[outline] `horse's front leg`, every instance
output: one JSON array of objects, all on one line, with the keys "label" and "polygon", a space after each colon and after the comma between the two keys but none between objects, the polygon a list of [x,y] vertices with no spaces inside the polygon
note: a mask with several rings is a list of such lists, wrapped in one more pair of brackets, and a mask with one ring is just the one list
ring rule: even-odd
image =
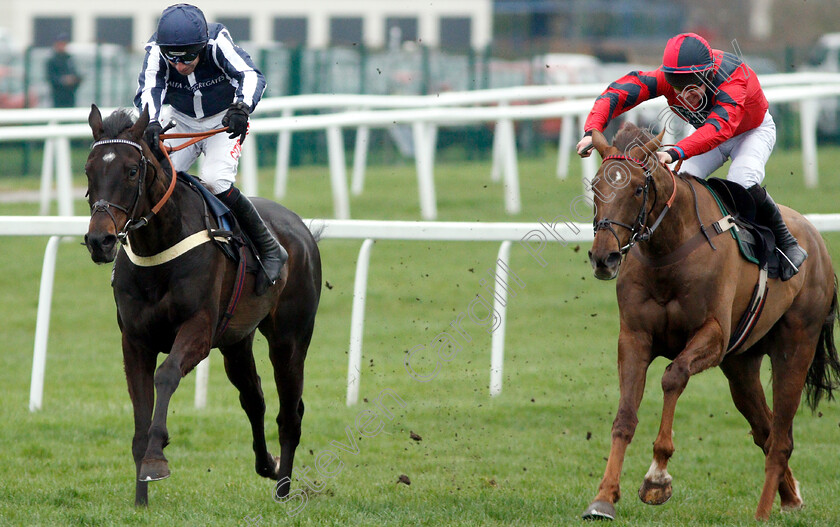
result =
[{"label": "horse's front leg", "polygon": [[201,361],[209,355],[211,340],[212,326],[207,315],[202,313],[181,326],[168,357],[158,368],[154,376],[154,384],[156,391],[156,402],[149,434],[148,446],[142,461],[139,477],[139,481],[153,481],[163,479],[171,475],[163,451],[169,440],[166,422],[168,408],[171,397],[177,388],[181,379]]},{"label": "horse's front leg", "polygon": [[647,504],[656,505],[664,503],[671,497],[672,491],[671,483],[672,477],[667,471],[667,464],[675,449],[672,438],[673,424],[677,400],[687,385],[689,377],[721,363],[725,352],[723,331],[718,321],[712,318],[707,320],[689,341],[687,346],[666,369],[662,377],[663,401],[663,409],[660,428],[654,444],[652,464],[639,491],[639,498]]},{"label": "horse's front leg", "polygon": [[626,450],[633,438],[638,421],[637,414],[644,392],[646,373],[650,363],[650,340],[648,334],[632,335],[623,331],[619,336],[618,361],[620,396],[618,411],[612,427],[612,436],[611,447],[604,476],[600,484],[598,493],[593,501],[583,513],[583,519],[615,519],[615,504],[620,498],[620,490],[619,481]]},{"label": "horse's front leg", "polygon": [[122,343],[125,370],[129,394],[133,405],[134,423],[134,434],[132,444],[132,453],[136,468],[135,506],[148,506],[148,483],[139,479],[142,460],[147,448],[149,437],[149,429],[152,418],[152,412],[154,401],[154,389],[153,378],[156,359],[156,353],[141,349],[133,344],[131,340],[123,334]]}]

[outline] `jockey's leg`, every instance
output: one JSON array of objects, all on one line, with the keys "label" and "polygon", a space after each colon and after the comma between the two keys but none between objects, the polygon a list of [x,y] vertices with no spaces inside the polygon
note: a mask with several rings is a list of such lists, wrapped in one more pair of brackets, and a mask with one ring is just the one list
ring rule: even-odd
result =
[{"label": "jockey's leg", "polygon": [[780,278],[784,281],[789,280],[798,272],[799,268],[808,256],[806,251],[799,245],[796,239],[790,232],[786,225],[777,205],[764,188],[757,184],[747,189],[757,204],[757,220],[771,228],[775,237],[777,248],[781,254]]},{"label": "jockey's leg", "polygon": [[288,253],[267,229],[262,219],[250,200],[239,191],[235,186],[231,185],[229,189],[216,195],[223,203],[229,207],[239,221],[246,234],[255,245],[259,253],[265,274],[258,275],[256,289],[258,295],[264,294],[269,285],[273,285],[279,276],[288,258]]},{"label": "jockey's leg", "polygon": [[[201,177],[203,184],[231,209],[248,237],[255,245],[265,272],[257,274],[256,293],[261,296],[277,279],[288,257],[287,252],[269,231],[251,201],[234,186],[241,149],[238,138],[230,139],[226,133],[220,133],[207,138],[199,143],[205,155],[205,162],[201,170]],[[208,123],[214,127],[223,115],[219,114]]]},{"label": "jockey's leg", "polygon": [[680,173],[684,173],[705,179],[724,164],[729,159],[719,146],[702,154],[694,156],[684,160],[680,168]]},{"label": "jockey's leg", "polygon": [[784,282],[796,274],[807,257],[807,252],[800,246],[787,227],[777,205],[761,185],[765,176],[765,166],[775,144],[776,136],[775,124],[769,112],[767,112],[761,125],[728,141],[732,143],[730,155],[732,160],[727,179],[734,181],[746,188],[756,202],[758,222],[766,225],[772,229],[776,240],[776,244],[781,256],[780,277]]}]

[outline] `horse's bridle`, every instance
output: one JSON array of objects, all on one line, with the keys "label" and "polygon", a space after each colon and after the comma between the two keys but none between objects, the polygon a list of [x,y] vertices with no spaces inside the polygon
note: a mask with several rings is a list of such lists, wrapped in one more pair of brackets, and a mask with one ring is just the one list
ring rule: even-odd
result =
[{"label": "horse's bridle", "polygon": [[[131,207],[126,207],[101,199],[95,202],[91,207],[91,217],[100,211],[108,214],[114,223],[115,229],[119,231],[117,236],[120,241],[124,241],[129,232],[147,225],[152,216],[156,214],[169,198],[174,190],[176,182],[176,176],[173,170],[169,187],[163,197],[151,210],[149,215],[134,219],[145,184],[145,179],[149,163],[140,144],[126,139],[106,139],[94,142],[91,146],[91,150],[98,146],[109,144],[124,144],[132,146],[140,152],[140,172],[137,189]],[[121,230],[111,209],[114,208],[123,212],[127,215],[128,219]]]},{"label": "horse's bridle", "polygon": [[[648,168],[642,160],[626,155],[611,155],[603,158],[603,162],[613,159],[629,161],[641,167],[645,174],[645,182],[643,188],[643,200],[635,222],[632,226],[625,223],[605,218],[593,223],[595,236],[601,230],[608,230],[614,236],[619,247],[619,252],[623,257],[638,241],[647,241],[658,227],[672,205],[676,195],[676,178],[673,172],[665,165],[671,175],[673,183],[673,191],[664,208],[655,221],[652,226],[648,227],[647,222],[648,216],[656,204],[655,181],[653,177],[653,168]],[[617,233],[612,225],[623,227],[631,232],[631,236],[627,244],[622,246]],[[654,189],[654,201],[648,210],[647,203],[651,187]]]}]

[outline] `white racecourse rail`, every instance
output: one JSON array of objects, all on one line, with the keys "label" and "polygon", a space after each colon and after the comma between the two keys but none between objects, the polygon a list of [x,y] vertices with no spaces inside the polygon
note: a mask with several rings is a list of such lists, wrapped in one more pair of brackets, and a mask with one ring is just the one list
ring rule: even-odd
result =
[{"label": "white racecourse rail", "polygon": [[[496,264],[496,275],[500,275],[500,266],[506,266],[509,259],[511,242],[517,242],[535,258],[545,247],[548,242],[592,241],[591,224],[567,224],[550,227],[544,223],[482,223],[337,220],[304,220],[314,231],[323,228],[321,239],[364,239],[357,262],[352,311],[346,402],[348,406],[357,403],[359,393],[366,290],[371,247],[375,240],[474,241],[502,241]],[[61,236],[79,236],[86,233],[89,221],[87,217],[0,216],[0,235],[49,236],[43,266],[37,313],[29,410],[36,411],[42,406],[50,312],[58,243]],[[490,395],[501,393],[506,319],[507,290],[496,281],[493,307],[499,315],[500,325],[492,332],[490,378]],[[822,232],[840,230],[840,214],[810,214],[805,216]],[[195,404],[198,408],[205,406],[208,372],[208,364],[206,360],[197,367]]]},{"label": "white racecourse rail", "polygon": [[[285,194],[289,158],[290,138],[293,131],[322,130],[326,132],[335,218],[350,218],[349,197],[341,129],[353,127],[357,130],[351,191],[358,195],[363,188],[370,127],[389,127],[399,123],[412,125],[421,217],[426,220],[437,219],[433,171],[438,127],[496,121],[493,149],[492,179],[504,178],[506,211],[512,215],[521,212],[516,145],[513,122],[565,117],[559,140],[557,177],[566,177],[572,147],[577,137],[574,121],[581,127],[583,118],[591,108],[592,98],[604,89],[603,83],[555,86],[532,86],[463,92],[451,92],[422,96],[388,96],[324,94],[272,98],[264,100],[252,119],[251,134],[279,134],[274,195],[279,199]],[[45,140],[41,179],[41,215],[48,212],[54,170],[56,180],[59,215],[72,215],[70,184],[71,172],[69,138],[89,138],[90,134],[86,121],[89,108],[5,110],[0,113],[0,125],[35,125],[31,126],[0,126],[0,141]],[[797,73],[762,76],[761,81],[771,103],[801,102],[800,113],[804,180],[809,187],[817,186],[816,122],[819,98],[840,96],[840,74]],[[257,195],[257,152],[254,140],[244,143],[241,169],[243,190],[250,195]],[[581,160],[583,177],[591,179],[597,167],[592,157]],[[353,110],[319,115],[294,115],[295,110],[336,109]],[[665,107],[661,100],[654,100],[640,106],[658,111]],[[510,102],[557,100],[557,102],[508,106]],[[263,117],[278,111],[283,117]]]}]

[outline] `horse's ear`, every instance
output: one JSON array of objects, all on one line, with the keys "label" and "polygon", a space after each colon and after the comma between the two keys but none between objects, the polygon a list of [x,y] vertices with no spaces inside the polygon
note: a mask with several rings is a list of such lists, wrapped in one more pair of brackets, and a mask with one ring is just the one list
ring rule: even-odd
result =
[{"label": "horse's ear", "polygon": [[645,159],[654,156],[656,151],[660,148],[665,134],[665,129],[663,129],[657,136],[647,143],[640,147],[636,147],[631,151],[631,155],[640,159]]},{"label": "horse's ear", "polygon": [[148,106],[144,106],[143,110],[140,115],[138,119],[135,123],[130,130],[131,135],[137,140],[141,139],[148,125],[149,121],[149,115]]},{"label": "horse's ear", "polygon": [[598,152],[603,159],[607,155],[607,151],[611,146],[606,139],[602,133],[596,129],[592,129],[592,142],[593,146]]},{"label": "horse's ear", "polygon": [[99,108],[94,104],[92,104],[91,111],[89,115],[88,122],[93,134],[94,141],[98,141],[102,135],[104,131],[101,114]]}]

